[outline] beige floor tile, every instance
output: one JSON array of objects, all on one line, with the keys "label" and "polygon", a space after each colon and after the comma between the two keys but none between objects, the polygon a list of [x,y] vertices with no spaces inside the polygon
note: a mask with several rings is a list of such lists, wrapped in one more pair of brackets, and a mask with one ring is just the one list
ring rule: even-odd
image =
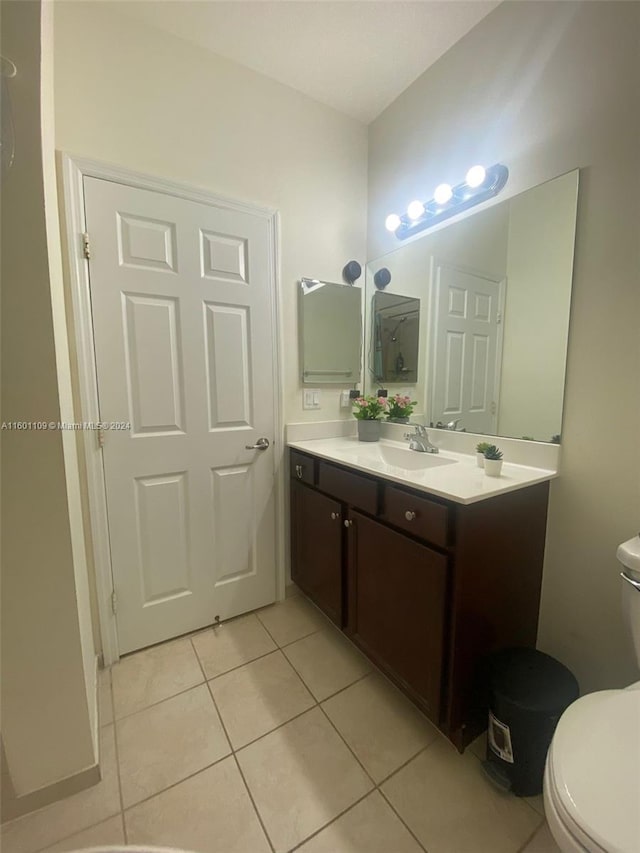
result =
[{"label": "beige floor tile", "polygon": [[99,722],[101,726],[107,725],[113,722],[112,688],[111,687],[111,670],[109,668],[99,671],[98,684],[99,716]]},{"label": "beige floor tile", "polygon": [[135,712],[201,683],[204,679],[189,638],[183,638],[145,650],[124,658],[111,668],[116,719]]},{"label": "beige floor tile", "polygon": [[101,728],[101,760],[102,780],[96,785],[38,811],[2,825],[2,853],[33,853],[111,817],[120,811],[120,800],[115,751],[114,727],[112,725]]},{"label": "beige floor tile", "polygon": [[209,684],[233,747],[237,749],[270,731],[313,706],[315,701],[282,653],[277,651],[212,680]]},{"label": "beige floor tile", "polygon": [[546,821],[533,837],[531,841],[523,848],[522,853],[561,853],[560,849],[556,843],[550,831]]},{"label": "beige floor tile", "polygon": [[497,791],[484,776],[477,757],[468,751],[462,756],[442,738],[437,738],[429,747],[383,785],[382,790],[403,819],[430,853],[516,853],[528,839],[541,821],[541,817],[525,803],[515,797]]},{"label": "beige floor tile", "polygon": [[295,853],[423,853],[422,849],[378,792],[374,791],[337,820],[301,846]]},{"label": "beige floor tile", "polygon": [[319,708],[315,708],[238,752],[237,757],[252,795],[277,853],[288,850],[322,827],[372,789],[372,784]]},{"label": "beige floor tile", "polygon": [[160,845],[200,853],[270,853],[270,849],[234,760],[230,757],[125,812],[125,819],[129,843],[140,845]]},{"label": "beige floor tile", "polygon": [[544,803],[544,799],[542,794],[530,797],[524,797],[523,800],[529,804],[533,808],[541,815],[544,817],[545,816]]},{"label": "beige floor tile", "polygon": [[297,595],[256,612],[259,618],[279,646],[284,646],[331,624],[303,595]]},{"label": "beige floor tile", "polygon": [[437,731],[414,706],[378,673],[372,673],[365,678],[323,703],[323,708],[376,783],[380,782],[439,736]]},{"label": "beige floor tile", "polygon": [[275,650],[276,646],[255,615],[251,614],[230,621],[194,636],[192,641],[207,678],[213,678]]},{"label": "beige floor tile", "polygon": [[331,695],[353,683],[371,670],[371,666],[361,653],[335,629],[329,628],[313,634],[288,646],[282,650],[318,701],[322,701]]},{"label": "beige floor tile", "polygon": [[123,815],[118,815],[87,829],[45,849],[42,853],[66,853],[66,851],[76,851],[98,846],[112,846],[124,844]]},{"label": "beige floor tile", "polygon": [[117,722],[118,754],[123,801],[126,808],[184,779],[229,754],[231,750],[217,712],[206,685],[201,685]]}]

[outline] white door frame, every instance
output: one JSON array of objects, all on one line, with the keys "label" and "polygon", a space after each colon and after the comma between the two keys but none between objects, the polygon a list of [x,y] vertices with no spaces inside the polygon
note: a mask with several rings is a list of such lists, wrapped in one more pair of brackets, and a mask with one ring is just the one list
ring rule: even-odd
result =
[{"label": "white door frame", "polygon": [[[86,259],[83,238],[86,230],[83,177],[93,177],[141,189],[165,193],[188,200],[260,217],[267,221],[269,232],[269,262],[268,279],[270,284],[274,337],[273,391],[274,397],[274,481],[276,504],[276,599],[284,599],[285,575],[283,440],[284,413],[283,406],[283,343],[281,331],[282,297],[279,285],[279,215],[276,210],[232,200],[201,189],[57,151],[59,173],[61,177],[64,211],[61,219],[70,293],[71,327],[77,368],[79,421],[95,424],[99,422],[98,392],[90,295],[89,266]],[[117,629],[112,604],[113,584],[103,459],[97,443],[97,433],[92,437],[83,432],[83,448],[88,490],[88,502],[92,539],[92,553],[95,572],[103,665],[110,665],[119,659]]]},{"label": "white door frame", "polygon": [[430,265],[430,280],[431,290],[429,304],[430,320],[428,326],[428,349],[430,365],[428,373],[429,388],[429,413],[433,418],[435,389],[437,332],[435,325],[437,320],[438,302],[440,298],[440,289],[436,274],[439,268],[448,267],[499,284],[498,309],[501,318],[496,343],[496,357],[494,375],[494,383],[496,411],[492,418],[492,428],[496,434],[499,412],[502,365],[507,278],[496,279],[493,274],[466,265],[442,260],[431,254]]}]

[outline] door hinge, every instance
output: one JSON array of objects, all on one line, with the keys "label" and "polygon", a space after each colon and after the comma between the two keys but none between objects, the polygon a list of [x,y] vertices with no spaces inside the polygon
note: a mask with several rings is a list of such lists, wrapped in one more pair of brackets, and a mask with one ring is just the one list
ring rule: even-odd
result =
[{"label": "door hinge", "polygon": [[91,256],[90,249],[89,234],[85,231],[82,236],[83,248],[83,252],[85,259],[89,260]]},{"label": "door hinge", "polygon": [[105,431],[101,428],[97,428],[97,440],[98,448],[101,449],[105,446]]},{"label": "door hinge", "polygon": [[496,324],[501,324],[502,322],[502,314],[499,310],[496,315]]},{"label": "door hinge", "polygon": [[112,612],[115,616],[117,613],[117,594],[115,590],[115,588],[112,592],[111,597],[111,606]]},{"label": "door hinge", "polygon": [[490,413],[495,416],[497,409],[497,405],[495,401],[492,401],[490,405]]}]

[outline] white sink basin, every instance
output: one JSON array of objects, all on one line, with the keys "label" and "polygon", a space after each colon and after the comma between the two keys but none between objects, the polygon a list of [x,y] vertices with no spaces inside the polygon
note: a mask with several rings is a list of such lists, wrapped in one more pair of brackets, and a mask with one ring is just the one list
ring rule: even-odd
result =
[{"label": "white sink basin", "polygon": [[437,454],[415,451],[408,449],[410,448],[397,447],[382,443],[378,443],[375,449],[378,453],[382,462],[389,465],[411,471],[428,469],[438,467],[444,465],[456,464],[456,460],[443,457]]}]

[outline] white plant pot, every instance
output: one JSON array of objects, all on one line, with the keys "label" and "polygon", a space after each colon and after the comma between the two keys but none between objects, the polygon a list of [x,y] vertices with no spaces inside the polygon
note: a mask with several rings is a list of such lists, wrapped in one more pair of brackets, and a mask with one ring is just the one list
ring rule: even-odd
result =
[{"label": "white plant pot", "polygon": [[501,473],[503,461],[502,459],[498,460],[494,460],[485,458],[484,463],[485,475],[493,477],[499,477]]},{"label": "white plant pot", "polygon": [[485,461],[484,454],[479,452],[476,452],[476,456],[477,466],[480,468],[484,468],[484,463]]}]

